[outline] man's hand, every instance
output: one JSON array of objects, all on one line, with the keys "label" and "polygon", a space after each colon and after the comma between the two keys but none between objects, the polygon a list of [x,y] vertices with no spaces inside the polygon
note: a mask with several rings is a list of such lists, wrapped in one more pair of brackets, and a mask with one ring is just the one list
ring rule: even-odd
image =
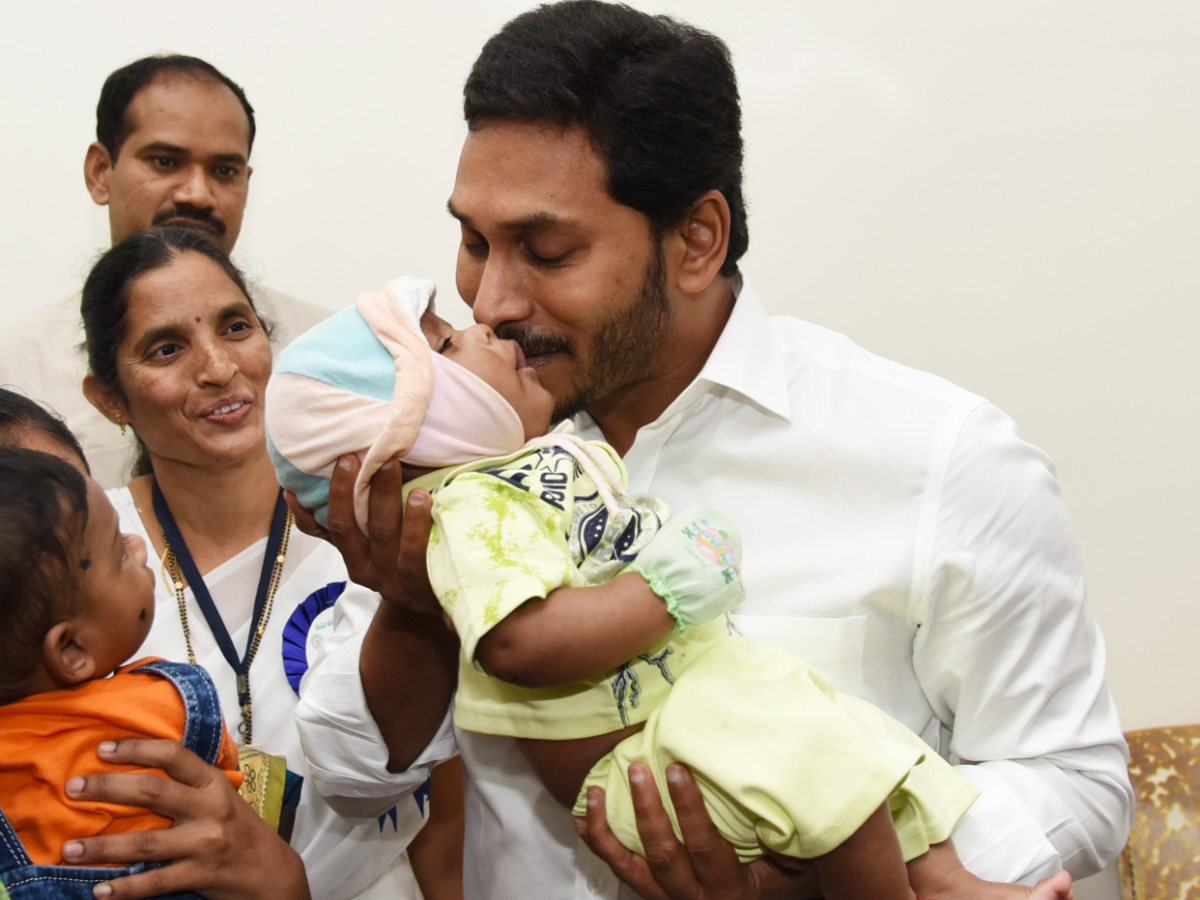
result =
[{"label": "man's hand", "polygon": [[400,464],[394,460],[383,465],[370,482],[368,535],[357,526],[354,509],[354,487],[361,465],[356,455],[350,454],[340,458],[331,477],[327,528],[321,526],[308,510],[299,505],[294,495],[288,492],[286,498],[301,531],[327,540],[337,548],[343,557],[351,580],[380,594],[387,603],[412,612],[441,616],[441,609],[430,587],[426,567],[426,552],[431,526],[431,498],[427,491],[412,490],[405,509],[402,492],[402,474]]},{"label": "man's hand", "polygon": [[624,847],[607,826],[603,789],[589,787],[587,817],[575,819],[575,825],[585,842],[623,881],[648,900],[816,900],[820,897],[813,867],[790,859],[785,865],[766,858],[747,864],[740,863],[733,848],[721,836],[704,806],[702,795],[685,765],[673,764],[667,768],[668,790],[685,842],[678,841],[648,767],[636,763],[630,766],[629,777],[639,833],[646,851],[644,858]]},{"label": "man's hand", "polygon": [[69,797],[142,807],[174,821],[173,827],[68,841],[63,848],[64,861],[69,865],[122,864],[138,861],[172,862],[166,866],[101,883],[94,888],[94,897],[115,900],[137,900],[185,890],[201,893],[210,900],[311,900],[303,865],[297,855],[233,788],[226,775],[174,741],[129,739],[101,744],[97,753],[107,761],[164,769],[169,778],[143,773],[109,773],[70,778],[65,788]]},{"label": "man's hand", "polygon": [[404,509],[401,466],[394,460],[382,466],[371,481],[366,535],[358,526],[354,509],[354,485],[362,465],[354,454],[340,457],[331,477],[327,528],[322,528],[290,492],[286,496],[300,530],[331,542],[341,553],[352,581],[380,594],[382,600],[362,641],[358,666],[368,711],[379,729],[389,752],[388,771],[405,772],[425,749],[444,720],[457,680],[458,638],[448,626],[430,585],[426,565],[426,552],[432,524],[432,498],[427,491],[412,490]]}]

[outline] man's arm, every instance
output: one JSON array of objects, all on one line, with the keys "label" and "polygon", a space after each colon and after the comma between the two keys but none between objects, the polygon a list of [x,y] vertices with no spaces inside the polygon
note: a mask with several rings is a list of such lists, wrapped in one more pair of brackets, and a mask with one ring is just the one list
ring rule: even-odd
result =
[{"label": "man's arm", "polygon": [[[1127,752],[1112,699],[1104,684],[1104,644],[1086,606],[1082,567],[1050,463],[1041,452],[1017,438],[1012,421],[993,407],[983,404],[961,426],[922,524],[934,538],[919,570],[926,572],[912,665],[949,736],[949,751],[968,762],[956,768],[983,792],[952,835],[966,868],[988,880],[1031,882],[1065,868],[1078,878],[1096,872],[1116,856],[1127,835],[1133,807],[1126,766]],[[637,808],[648,859],[633,855],[615,841],[604,822],[602,806],[589,805],[587,820],[578,823],[585,840],[622,878],[648,897],[704,897],[735,883],[738,897],[761,897],[749,874],[736,881],[732,851],[718,839],[689,778],[670,785],[685,843],[677,842],[651,783]],[[813,896],[811,885],[790,896]]]},{"label": "man's arm", "polygon": [[1127,752],[1114,704],[1105,684],[1105,650],[1099,629],[1086,607],[1086,589],[1079,553],[1050,461],[1036,448],[1020,440],[1010,419],[991,405],[982,405],[966,418],[948,460],[927,520],[933,536],[916,595],[925,602],[914,644],[913,668],[939,719],[950,724],[948,752],[965,762],[958,770],[983,792],[953,835],[966,867],[985,878],[1028,881],[1065,867],[1077,878],[1096,872],[1114,858],[1125,841],[1132,812],[1132,793],[1126,769]]},{"label": "man's arm", "polygon": [[302,684],[298,723],[316,786],[324,796],[358,802],[357,812],[366,816],[419,786],[428,774],[427,766],[453,755],[454,748],[447,715],[456,680],[457,642],[430,593],[424,562],[430,524],[428,493],[415,492],[403,514],[400,465],[389,462],[372,480],[368,536],[359,531],[353,515],[353,487],[360,465],[354,456],[340,460],[331,479],[328,529],[322,527],[289,497],[299,528],[330,540],[342,553],[353,581],[380,593],[374,594],[352,584],[333,609],[335,624],[324,636]]}]

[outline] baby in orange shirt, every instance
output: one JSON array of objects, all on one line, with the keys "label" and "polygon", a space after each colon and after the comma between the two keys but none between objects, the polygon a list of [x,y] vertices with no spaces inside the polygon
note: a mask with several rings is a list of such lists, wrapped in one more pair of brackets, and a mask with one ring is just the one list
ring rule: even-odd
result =
[{"label": "baby in orange shirt", "polygon": [[[148,659],[122,666],[144,641],[154,617],[153,573],[147,566],[147,550],[141,538],[119,532],[116,512],[98,484],[61,459],[31,450],[0,447],[0,623],[0,816],[0,879],[15,899],[17,885],[46,878],[57,886],[52,896],[72,896],[66,885],[80,883],[81,873],[94,873],[96,882],[113,878],[113,868],[63,867],[60,847],[67,839],[169,826],[171,822],[144,809],[68,798],[63,787],[72,774],[105,768],[94,752],[99,742],[134,737],[166,738],[182,742],[205,760],[224,769],[236,787],[241,784],[237,747],[224,728],[215,687],[202,667]],[[91,897],[90,883],[79,896]]]}]

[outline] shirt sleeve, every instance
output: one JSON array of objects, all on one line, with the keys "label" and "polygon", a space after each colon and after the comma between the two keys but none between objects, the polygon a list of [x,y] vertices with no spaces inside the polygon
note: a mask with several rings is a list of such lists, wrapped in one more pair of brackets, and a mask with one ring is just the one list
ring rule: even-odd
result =
[{"label": "shirt sleeve", "polygon": [[566,540],[565,510],[546,501],[536,494],[493,475],[472,472],[458,476],[438,490],[433,509],[434,528],[430,542],[428,564],[431,585],[459,634],[464,658],[474,662],[478,641],[499,622],[529,600],[544,597],[558,587],[574,583],[578,575]]},{"label": "shirt sleeve", "polygon": [[996,408],[983,403],[963,420],[944,460],[934,463],[945,475],[925,506],[922,523],[933,535],[924,571],[917,573],[918,596],[925,600],[913,651],[915,671],[939,719],[951,725],[950,754],[983,795],[953,833],[955,845],[966,866],[981,877],[1007,881],[1036,879],[1065,867],[1077,877],[1095,873],[1114,858],[1124,844],[1131,822],[1133,798],[1126,767],[1128,756],[1115,705],[1105,683],[1106,654],[1099,628],[1086,606],[1086,590],[1079,553],[1049,458],[1017,436],[1013,422]]},{"label": "shirt sleeve", "polygon": [[400,773],[389,773],[387,745],[367,706],[359,671],[361,645],[380,601],[379,594],[349,582],[336,603],[313,620],[306,647],[309,665],[300,686],[300,700],[296,713],[299,734],[309,769],[308,780],[336,811],[348,818],[375,818],[423,785],[434,765],[457,754],[449,707],[438,732],[408,770]]}]

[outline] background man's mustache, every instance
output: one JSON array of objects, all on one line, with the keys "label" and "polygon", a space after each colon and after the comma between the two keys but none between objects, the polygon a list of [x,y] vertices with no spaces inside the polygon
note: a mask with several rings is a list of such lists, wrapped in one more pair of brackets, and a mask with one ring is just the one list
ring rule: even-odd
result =
[{"label": "background man's mustache", "polygon": [[185,204],[181,204],[171,209],[161,212],[154,217],[153,224],[157,226],[172,220],[189,219],[208,226],[218,235],[224,235],[226,231],[226,225],[208,210],[198,208]]}]

